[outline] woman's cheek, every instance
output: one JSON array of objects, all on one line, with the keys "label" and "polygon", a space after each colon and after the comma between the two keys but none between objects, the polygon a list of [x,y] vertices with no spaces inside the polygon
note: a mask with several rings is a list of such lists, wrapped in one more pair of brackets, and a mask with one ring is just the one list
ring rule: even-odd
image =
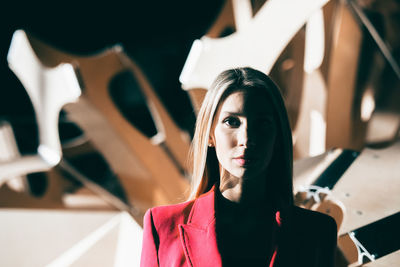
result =
[{"label": "woman's cheek", "polygon": [[235,137],[233,131],[230,131],[225,129],[221,129],[215,133],[216,141],[215,147],[218,153],[218,150],[222,157],[223,156],[225,155],[226,157],[230,155],[230,150],[235,147],[236,142],[235,141]]}]

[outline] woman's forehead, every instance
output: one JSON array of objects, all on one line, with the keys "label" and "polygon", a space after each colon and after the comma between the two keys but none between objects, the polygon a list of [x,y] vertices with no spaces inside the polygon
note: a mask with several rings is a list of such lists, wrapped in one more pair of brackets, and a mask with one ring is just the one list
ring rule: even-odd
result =
[{"label": "woman's forehead", "polygon": [[266,91],[261,89],[240,89],[236,90],[227,96],[222,102],[219,107],[219,111],[223,112],[238,113],[258,113],[267,114],[272,113],[273,110],[272,101],[270,100]]}]

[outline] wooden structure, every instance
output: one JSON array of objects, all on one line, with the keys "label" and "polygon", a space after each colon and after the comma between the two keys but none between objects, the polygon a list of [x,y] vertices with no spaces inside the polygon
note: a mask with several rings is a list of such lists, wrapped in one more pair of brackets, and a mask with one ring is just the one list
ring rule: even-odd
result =
[{"label": "wooden structure", "polygon": [[[338,222],[337,213],[342,214],[338,231],[339,236],[338,247],[345,257],[345,262],[336,266],[356,266],[372,260],[367,266],[389,266],[384,264],[400,260],[398,248],[391,253],[377,258],[373,257],[374,252],[370,245],[359,242],[354,232],[363,227],[384,219],[399,212],[400,202],[399,192],[400,186],[400,142],[398,141],[384,149],[373,149],[365,148],[350,166],[346,170],[332,189],[328,193],[328,199],[323,191],[321,196],[322,202],[315,203],[308,208],[332,215]],[[301,193],[302,187],[311,184],[314,180],[320,174],[338,157],[337,149],[313,158],[304,159],[294,163],[294,183],[297,194]],[[389,245],[394,242],[386,240]],[[392,236],[397,240],[396,233]],[[385,246],[384,242],[379,246]],[[337,204],[342,210],[338,209]]]},{"label": "wooden structure", "polygon": [[[201,39],[195,40],[180,77],[183,89],[188,90],[195,110],[199,108],[206,90],[216,76],[223,70],[234,67],[249,66],[271,75],[281,88],[284,96],[294,137],[294,155],[296,159],[317,155],[336,147],[359,150],[365,146],[368,126],[373,110],[369,103],[375,100],[369,89],[358,85],[357,80],[359,59],[363,37],[362,29],[349,7],[344,1],[309,1],[305,3],[297,1],[256,1],[257,9],[248,1],[227,0],[213,26]],[[228,28],[234,33],[226,36],[221,36]],[[341,108],[337,109],[338,104]]]},{"label": "wooden structure", "polygon": [[[188,183],[183,173],[186,168],[186,157],[189,142],[173,122],[138,66],[124,54],[121,47],[116,46],[97,55],[86,57],[72,56],[55,49],[32,37],[28,37],[22,30],[15,32],[11,45],[8,59],[13,70],[33,97],[33,102],[40,98],[44,102],[34,105],[38,121],[49,123],[48,115],[52,118],[49,124],[40,129],[41,140],[47,140],[47,133],[52,131],[54,140],[58,140],[56,123],[61,106],[67,112],[69,117],[79,125],[94,145],[103,155],[122,184],[128,199],[128,204],[135,208],[138,221],[145,210],[151,206],[184,201]],[[128,71],[136,78],[152,114],[158,133],[150,139],[127,121],[110,98],[108,85],[115,75],[124,71]],[[72,92],[74,104],[64,105],[70,101],[61,100],[65,92]],[[61,148],[57,142],[57,158],[53,162],[53,166],[57,164],[61,157]],[[42,110],[47,105],[53,105],[57,103],[57,109],[49,110]],[[8,170],[11,163],[2,163],[3,168]],[[51,82],[41,82],[42,77],[48,78]],[[31,168],[23,172],[37,171]],[[72,89],[68,90],[68,86],[73,86]],[[57,75],[63,75],[61,80]]]}]

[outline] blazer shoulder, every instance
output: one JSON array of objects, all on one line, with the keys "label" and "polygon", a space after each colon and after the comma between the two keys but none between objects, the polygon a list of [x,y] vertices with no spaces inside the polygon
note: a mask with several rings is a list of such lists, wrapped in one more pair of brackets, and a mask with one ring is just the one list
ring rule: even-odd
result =
[{"label": "blazer shoulder", "polygon": [[296,222],[301,223],[302,226],[309,226],[305,228],[309,228],[315,231],[316,230],[322,230],[325,232],[328,230],[335,231],[336,233],[337,226],[335,221],[331,216],[324,214],[320,212],[310,210],[294,206],[292,212],[293,220]]},{"label": "blazer shoulder", "polygon": [[337,229],[335,221],[333,218],[325,214],[318,212],[293,206],[286,229],[282,239],[282,252],[280,259],[282,262],[282,266],[333,266],[337,237]]},{"label": "blazer shoulder", "polygon": [[150,215],[154,224],[157,229],[165,225],[169,225],[173,224],[175,225],[186,222],[187,218],[188,217],[194,202],[193,200],[177,204],[170,205],[166,205],[154,207],[149,210],[145,213]]}]

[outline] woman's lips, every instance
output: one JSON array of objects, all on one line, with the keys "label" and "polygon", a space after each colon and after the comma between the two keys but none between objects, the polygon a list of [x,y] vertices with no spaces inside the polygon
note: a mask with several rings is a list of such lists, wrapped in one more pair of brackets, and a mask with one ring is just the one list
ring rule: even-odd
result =
[{"label": "woman's lips", "polygon": [[240,166],[245,166],[246,164],[246,160],[241,158],[235,158],[234,160],[236,163],[237,164]]},{"label": "woman's lips", "polygon": [[236,163],[236,164],[240,166],[244,166],[249,165],[252,161],[251,159],[243,157],[244,156],[242,156],[234,158],[234,160]]}]

